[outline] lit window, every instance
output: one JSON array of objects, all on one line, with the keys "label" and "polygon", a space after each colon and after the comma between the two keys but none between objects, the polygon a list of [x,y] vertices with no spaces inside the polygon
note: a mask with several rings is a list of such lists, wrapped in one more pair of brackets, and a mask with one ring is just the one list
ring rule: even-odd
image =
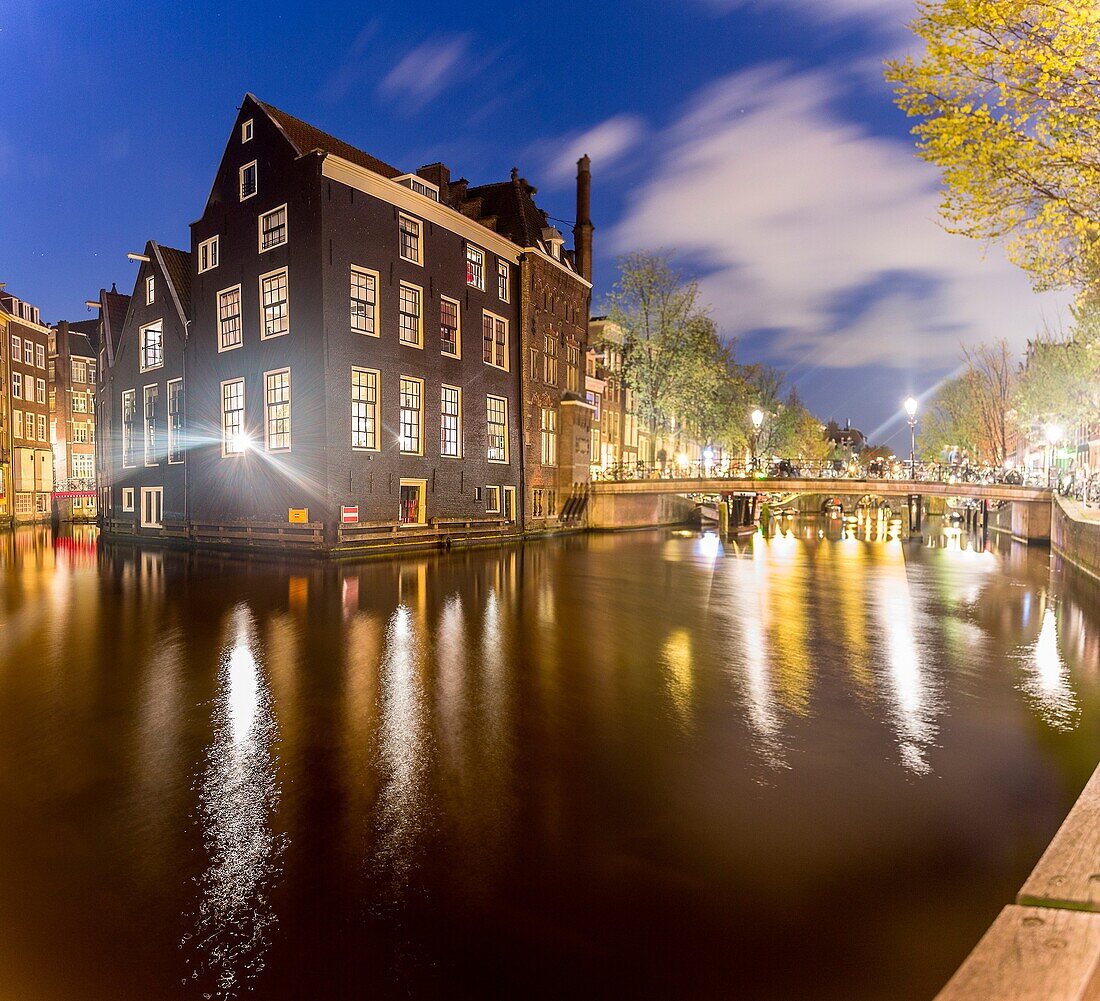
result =
[{"label": "lit window", "polygon": [[222,450],[223,456],[240,454],[245,451],[246,443],[244,428],[244,379],[238,379],[222,383],[222,429],[223,433]]},{"label": "lit window", "polygon": [[159,386],[154,385],[144,387],[144,461],[146,466],[158,464],[158,432]]},{"label": "lit window", "polygon": [[401,377],[400,382],[400,451],[409,454],[422,454],[423,399],[422,401],[423,383],[420,379]]},{"label": "lit window", "polygon": [[167,382],[168,404],[167,426],[168,432],[168,463],[175,463],[183,461],[182,442],[183,418],[183,383],[180,378]]},{"label": "lit window", "polygon": [[285,268],[260,278],[261,320],[261,337],[266,338],[287,334],[289,326],[288,274]]},{"label": "lit window", "polygon": [[38,440],[42,442],[48,441],[47,434],[47,419],[46,415],[38,414],[37,418]]},{"label": "lit window", "polygon": [[146,305],[150,305],[154,303],[155,299],[155,277],[151,275],[146,277],[145,282],[145,301]]},{"label": "lit window", "polygon": [[163,339],[162,324],[160,320],[141,329],[141,370],[143,371],[163,366]]},{"label": "lit window", "polygon": [[262,214],[259,218],[259,252],[263,252],[286,243],[288,238],[287,225],[287,207],[284,205],[269,212]]},{"label": "lit window", "polygon": [[203,241],[199,245],[199,251],[198,272],[201,273],[218,267],[219,261],[219,237],[215,236]]},{"label": "lit window", "polygon": [[487,513],[500,513],[500,490],[499,486],[485,486],[485,503]]},{"label": "lit window", "polygon": [[461,392],[460,388],[443,385],[441,389],[441,455],[449,457],[461,457]]},{"label": "lit window", "polygon": [[378,422],[378,397],[379,375],[377,371],[353,367],[351,375],[352,446],[356,449],[378,450],[377,432]]},{"label": "lit window", "polygon": [[459,304],[453,300],[441,296],[440,307],[440,319],[441,353],[455,357],[460,357],[460,335]]},{"label": "lit window", "polygon": [[122,393],[122,464],[125,468],[134,466],[133,455],[133,444],[134,426],[136,414],[136,390],[127,390]]},{"label": "lit window", "polygon": [[241,167],[239,173],[240,200],[242,201],[257,194],[257,163],[254,161]]},{"label": "lit window", "polygon": [[41,368],[46,368],[45,346],[41,344],[37,345],[35,350],[36,356],[36,367]]},{"label": "lit window", "polygon": [[399,251],[402,259],[418,264],[423,264],[421,242],[422,225],[420,221],[402,214],[399,219],[399,236],[400,244]]},{"label": "lit window", "polygon": [[85,444],[88,442],[88,424],[74,423],[72,430],[74,443]]},{"label": "lit window", "polygon": [[16,410],[13,413],[13,424],[14,436],[17,438],[24,438],[24,416],[22,411]]},{"label": "lit window", "polygon": [[87,365],[84,361],[73,358],[71,362],[72,379],[73,383],[84,383],[88,381],[87,374]]},{"label": "lit window", "polygon": [[483,359],[485,363],[507,370],[508,366],[508,328],[507,321],[488,312],[483,313]]},{"label": "lit window", "polygon": [[254,126],[253,120],[249,119],[242,123],[241,128],[241,142],[244,143],[249,141],[253,138]]},{"label": "lit window", "polygon": [[46,404],[46,388],[44,379],[40,378],[36,380],[36,399],[39,404]]},{"label": "lit window", "polygon": [[497,286],[498,298],[503,302],[508,302],[510,297],[510,288],[509,267],[507,262],[502,260],[497,260]]},{"label": "lit window", "polygon": [[542,407],[540,411],[540,421],[542,461],[542,465],[557,465],[557,413],[554,408]]},{"label": "lit window", "polygon": [[556,336],[552,334],[544,335],[543,381],[550,385],[556,385],[558,374],[558,344]]},{"label": "lit window", "polygon": [[402,524],[424,524],[424,496],[426,489],[426,482],[421,480],[411,480],[401,479],[400,484],[399,509],[399,519]]},{"label": "lit window", "polygon": [[241,288],[240,285],[218,292],[219,352],[240,346],[242,342],[241,303]]},{"label": "lit window", "polygon": [[418,347],[422,347],[422,332],[421,289],[412,285],[401,283],[399,294],[399,339],[402,344]]},{"label": "lit window", "polygon": [[288,450],[291,446],[291,378],[289,368],[280,371],[265,373],[265,412],[266,446],[268,451]]},{"label": "lit window", "polygon": [[351,328],[358,332],[370,335],[378,335],[377,314],[377,274],[352,266],[350,274],[350,318]]},{"label": "lit window", "polygon": [[466,249],[466,283],[484,291],[484,252],[474,246],[467,244]]},{"label": "lit window", "polygon": [[506,463],[508,454],[507,399],[490,395],[487,399],[487,459],[491,462]]}]

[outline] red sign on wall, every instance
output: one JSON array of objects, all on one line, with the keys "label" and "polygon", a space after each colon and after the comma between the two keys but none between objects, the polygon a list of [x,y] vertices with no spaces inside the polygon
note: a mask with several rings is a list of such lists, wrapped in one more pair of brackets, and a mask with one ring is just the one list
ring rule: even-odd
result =
[{"label": "red sign on wall", "polygon": [[341,522],[344,524],[353,524],[358,523],[359,517],[359,510],[358,506],[341,506]]}]

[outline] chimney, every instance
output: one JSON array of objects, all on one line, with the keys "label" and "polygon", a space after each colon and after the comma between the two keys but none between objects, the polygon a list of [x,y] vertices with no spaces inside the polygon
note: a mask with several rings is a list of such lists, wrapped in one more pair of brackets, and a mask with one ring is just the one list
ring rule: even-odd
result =
[{"label": "chimney", "polygon": [[576,223],[573,230],[574,238],[574,249],[577,266],[582,276],[588,281],[592,281],[592,236],[594,228],[590,219],[590,197],[591,183],[590,160],[587,154],[578,159]]},{"label": "chimney", "polygon": [[437,162],[419,168],[416,172],[418,176],[432,183],[439,189],[440,201],[445,204],[449,202],[451,170],[443,163]]}]

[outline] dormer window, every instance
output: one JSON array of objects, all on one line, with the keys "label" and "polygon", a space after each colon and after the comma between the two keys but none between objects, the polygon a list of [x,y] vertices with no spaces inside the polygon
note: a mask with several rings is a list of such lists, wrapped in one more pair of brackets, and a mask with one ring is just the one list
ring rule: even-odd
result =
[{"label": "dormer window", "polygon": [[546,227],[543,231],[543,240],[550,256],[557,260],[562,260],[562,249],[564,245],[564,240],[560,232],[554,227]]},{"label": "dormer window", "polygon": [[414,174],[406,174],[393,179],[398,183],[421,195],[434,201],[439,202],[439,191],[438,187],[430,182],[426,181]]},{"label": "dormer window", "polygon": [[151,275],[146,277],[145,282],[145,304],[150,305],[154,303],[155,299],[155,277]]},{"label": "dormer window", "polygon": [[257,193],[257,163],[254,161],[241,167],[239,174],[240,200],[243,201],[253,196]]},{"label": "dormer window", "polygon": [[250,119],[242,123],[241,128],[241,140],[242,144],[250,141],[253,137],[253,120]]}]

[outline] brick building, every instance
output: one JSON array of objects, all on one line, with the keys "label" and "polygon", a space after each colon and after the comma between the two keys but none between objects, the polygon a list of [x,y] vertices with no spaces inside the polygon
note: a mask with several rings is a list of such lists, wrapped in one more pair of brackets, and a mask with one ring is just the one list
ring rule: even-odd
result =
[{"label": "brick building", "polygon": [[86,320],[75,322],[61,321],[50,331],[48,363],[48,397],[50,417],[50,435],[54,458],[55,497],[59,518],[63,521],[93,520],[97,515],[95,453],[95,395],[99,320]]}]

